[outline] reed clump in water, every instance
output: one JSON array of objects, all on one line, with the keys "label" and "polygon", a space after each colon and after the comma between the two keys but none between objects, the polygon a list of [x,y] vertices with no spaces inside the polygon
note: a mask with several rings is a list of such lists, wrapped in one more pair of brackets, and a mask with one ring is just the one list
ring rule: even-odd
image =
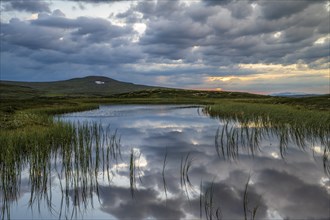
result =
[{"label": "reed clump in water", "polygon": [[207,220],[211,220],[215,218],[217,220],[219,220],[223,218],[221,208],[220,206],[215,204],[214,191],[214,180],[204,191],[202,182],[201,180],[200,189],[200,219],[202,219],[203,213],[203,206],[204,208],[205,216]]},{"label": "reed clump in water", "polygon": [[[10,206],[12,202],[17,200],[20,192],[22,171],[27,169],[29,175],[30,199],[29,203],[30,207],[37,206],[39,211],[43,201],[47,204],[50,211],[56,213],[61,217],[63,212],[67,216],[69,212],[76,215],[80,211],[82,206],[86,209],[89,205],[93,206],[93,195],[99,193],[98,186],[98,177],[101,170],[103,171],[103,179],[106,174],[110,180],[110,163],[116,163],[117,153],[120,152],[120,138],[117,137],[117,132],[113,133],[109,130],[105,131],[97,124],[86,123],[75,125],[70,123],[58,122],[54,122],[54,125],[47,129],[40,131],[41,128],[35,129],[26,129],[17,133],[8,131],[0,134],[0,144],[2,152],[0,156],[0,176],[1,180],[0,185],[0,189],[3,195],[2,200],[2,218],[10,218]],[[58,177],[60,183],[62,195],[62,201],[61,205],[57,211],[52,206],[52,179],[54,175]],[[103,142],[99,140],[106,140],[111,135],[111,140]],[[74,204],[71,208],[70,201],[70,197]]]},{"label": "reed clump in water", "polygon": [[247,220],[248,218],[248,214],[250,214],[250,219],[253,220],[256,218],[256,215],[259,208],[260,204],[261,197],[259,197],[259,200],[252,208],[248,206],[251,206],[249,199],[249,194],[248,190],[251,176],[249,174],[249,176],[244,188],[243,199],[243,203],[244,219]]},{"label": "reed clump in water", "polygon": [[310,149],[319,144],[324,152],[323,157],[324,169],[327,174],[330,174],[330,165],[328,159],[330,148],[330,116],[328,112],[313,110],[300,110],[290,106],[248,103],[223,102],[225,103],[204,108],[204,112],[212,117],[219,119],[222,125],[217,131],[215,137],[215,145],[218,156],[224,158],[237,159],[240,150],[246,150],[253,155],[259,150],[259,143],[264,139],[274,137],[279,140],[279,149],[281,157],[284,158],[285,154],[290,143],[291,143],[303,150]]},{"label": "reed clump in water", "polygon": [[204,112],[212,117],[235,121],[238,122],[244,126],[248,126],[252,123],[256,123],[256,125],[268,128],[273,128],[277,130],[292,128],[297,133],[291,133],[295,138],[299,139],[301,133],[310,139],[317,138],[321,140],[323,144],[329,144],[329,140],[328,137],[330,133],[330,116],[328,112],[315,110],[297,109],[291,106],[268,104],[244,103],[228,102],[228,101],[221,104],[210,106],[204,109]]}]

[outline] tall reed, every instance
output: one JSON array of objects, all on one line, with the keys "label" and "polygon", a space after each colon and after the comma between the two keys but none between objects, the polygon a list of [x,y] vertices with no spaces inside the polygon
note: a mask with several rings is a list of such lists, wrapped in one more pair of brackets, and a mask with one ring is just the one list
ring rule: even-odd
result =
[{"label": "tall reed", "polygon": [[[49,129],[39,130],[42,128],[34,129],[27,129],[17,133],[10,131],[1,133],[0,138],[1,155],[0,166],[1,170],[0,175],[0,189],[4,196],[2,198],[2,219],[10,219],[10,207],[13,201],[16,201],[20,192],[21,184],[21,171],[28,167],[30,194],[29,206],[32,208],[36,206],[39,211],[42,203],[47,204],[48,208],[51,213],[58,213],[61,217],[63,213],[67,217],[76,215],[89,206],[93,207],[93,195],[99,193],[98,186],[98,179],[99,171],[102,170],[109,176],[110,169],[103,169],[106,165],[110,168],[111,163],[115,164],[120,152],[120,139],[117,135],[117,132],[113,133],[109,131],[105,132],[100,125],[93,123],[74,124],[56,121]],[[52,202],[53,195],[52,188],[52,179],[55,174],[59,178],[62,195],[62,200],[61,205],[55,212]],[[111,140],[105,146],[100,140],[109,138],[111,135]],[[101,156],[107,154],[107,152],[116,152],[105,158]],[[70,206],[70,198],[72,198],[74,205]]]},{"label": "tall reed", "polygon": [[203,109],[204,113],[219,119],[222,125],[217,130],[215,136],[215,147],[217,155],[225,159],[237,159],[240,151],[245,150],[253,156],[259,151],[259,145],[262,140],[266,139],[275,138],[279,140],[279,151],[282,158],[284,158],[288,148],[291,143],[303,150],[309,149],[312,150],[315,145],[319,145],[323,151],[323,162],[325,171],[329,176],[330,165],[328,159],[330,148],[330,117],[327,113],[314,110],[298,110],[291,107],[260,104],[233,103],[229,102],[222,105],[218,105],[207,107]]},{"label": "tall reed", "polygon": [[183,156],[181,157],[180,174],[180,181],[181,187],[184,191],[189,201],[190,201],[189,192],[190,192],[194,191],[194,187],[189,177],[189,171],[192,166],[193,159],[190,156],[190,151],[185,157]]}]

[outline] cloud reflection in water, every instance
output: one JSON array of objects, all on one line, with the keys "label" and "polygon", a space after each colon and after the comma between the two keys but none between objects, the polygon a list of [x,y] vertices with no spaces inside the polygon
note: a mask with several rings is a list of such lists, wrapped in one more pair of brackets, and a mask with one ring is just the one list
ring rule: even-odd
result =
[{"label": "cloud reflection in water", "polygon": [[[237,160],[228,160],[217,156],[215,145],[215,137],[218,127],[222,128],[224,124],[205,115],[198,115],[197,107],[187,108],[182,108],[174,106],[131,106],[103,106],[98,110],[86,112],[66,114],[61,120],[79,122],[84,120],[100,123],[104,128],[110,124],[112,128],[117,129],[121,136],[121,149],[122,159],[110,167],[114,174],[109,185],[100,178],[97,187],[100,205],[95,206],[94,215],[102,217],[98,210],[118,219],[144,219],[148,218],[163,219],[195,219],[200,218],[200,190],[204,193],[212,184],[213,190],[213,210],[220,209],[223,219],[244,219],[243,201],[245,186],[250,175],[247,195],[248,201],[248,220],[252,216],[251,210],[258,205],[255,219],[299,219],[306,218],[325,219],[329,217],[329,177],[323,172],[322,155],[318,154],[313,154],[313,150],[303,151],[292,143],[288,144],[285,158],[281,159],[277,143],[278,139],[273,136],[267,139],[260,139],[259,148],[252,158],[251,153],[240,150]],[[140,160],[135,161],[141,180],[137,180],[133,199],[129,182],[130,171],[129,166],[131,148],[140,153]],[[188,190],[189,199],[180,184],[181,175],[180,170],[181,158],[188,154],[191,159],[191,166],[186,174],[194,187]],[[164,176],[166,180],[167,198],[164,189],[163,169],[165,153],[167,148],[166,166]],[[205,210],[202,206],[202,218],[207,218]],[[202,180],[202,189],[199,188]],[[99,112],[103,117],[98,117]],[[71,201],[74,200],[71,193]]]}]

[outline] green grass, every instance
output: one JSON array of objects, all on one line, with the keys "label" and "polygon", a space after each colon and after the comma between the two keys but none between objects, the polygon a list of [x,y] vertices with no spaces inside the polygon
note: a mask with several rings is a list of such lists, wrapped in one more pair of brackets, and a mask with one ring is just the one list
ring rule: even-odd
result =
[{"label": "green grass", "polygon": [[[1,96],[0,115],[0,137],[8,139],[17,139],[21,134],[28,135],[39,135],[41,139],[49,133],[56,131],[58,122],[54,121],[53,116],[57,114],[94,109],[98,108],[99,104],[131,104],[135,103],[142,104],[199,104],[206,105],[205,112],[212,117],[218,117],[224,120],[231,120],[238,121],[246,127],[250,123],[263,122],[262,126],[275,128],[283,133],[287,132],[287,123],[299,133],[292,133],[298,141],[301,135],[309,136],[311,140],[314,137],[321,138],[324,144],[329,145],[328,137],[330,132],[330,115],[328,110],[324,110],[328,102],[328,96],[293,99],[268,97],[244,93],[220,92],[213,92],[186,90],[164,89],[154,89],[152,90],[125,93],[114,96],[104,97],[82,97],[78,98],[68,97],[38,97],[23,99],[19,98],[22,91],[17,91],[16,98],[5,97]],[[313,99],[316,100],[313,108],[311,109]],[[283,144],[287,142],[284,135]],[[320,106],[317,110],[315,106]],[[237,131],[230,131],[234,133]]]},{"label": "green grass", "polygon": [[[204,111],[211,116],[221,119],[224,123],[228,123],[228,121],[233,121],[239,123],[241,128],[253,127],[260,129],[258,130],[271,129],[274,133],[288,132],[291,137],[296,139],[296,142],[299,142],[300,137],[308,139],[313,142],[314,137],[322,142],[321,143],[329,148],[330,120],[330,115],[328,111],[324,111],[305,109],[298,109],[289,105],[262,104],[260,103],[241,103],[229,101],[209,106]],[[299,146],[303,146],[302,142]]]},{"label": "green grass", "polygon": [[313,110],[307,109],[299,109],[289,105],[270,104],[237,102],[229,101],[224,102],[220,102],[214,105],[212,105],[206,108],[206,112],[213,117],[222,117],[226,119],[234,120],[238,120],[244,123],[256,122],[260,117],[265,123],[271,122],[273,126],[287,124],[294,126],[303,126],[307,129],[314,131],[322,132],[330,133],[330,115],[328,111]]},{"label": "green grass", "polygon": [[100,105],[93,103],[83,103],[78,100],[74,99],[58,99],[35,98],[33,99],[20,100],[14,99],[2,99],[0,107],[0,130],[17,129],[34,126],[39,126],[48,127],[52,125],[53,116],[57,114],[61,114],[71,112],[87,110],[96,109]]},{"label": "green grass", "polygon": [[294,107],[297,109],[305,109],[318,110],[329,111],[330,109],[330,94],[326,94],[328,95],[323,95],[311,97],[303,97],[299,98],[291,97],[271,97],[267,99],[259,99],[241,100],[239,101],[246,103],[253,103],[266,104],[287,105]]}]

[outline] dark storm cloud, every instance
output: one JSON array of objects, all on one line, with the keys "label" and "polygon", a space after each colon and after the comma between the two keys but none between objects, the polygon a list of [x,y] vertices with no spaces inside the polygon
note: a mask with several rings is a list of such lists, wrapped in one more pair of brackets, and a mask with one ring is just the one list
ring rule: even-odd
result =
[{"label": "dark storm cloud", "polygon": [[[235,1],[236,0],[204,0],[204,2],[208,5],[214,5],[212,6],[217,5],[221,5],[223,6]],[[243,1],[245,0],[241,0]]]},{"label": "dark storm cloud", "polygon": [[19,11],[23,11],[35,13],[38,12],[50,12],[49,3],[44,1],[25,0],[7,0],[3,2],[5,3],[4,8],[5,11],[15,11],[13,10]]},{"label": "dark storm cloud", "polygon": [[211,32],[211,30],[208,26],[204,26],[198,23],[195,23],[189,20],[178,23],[174,20],[162,20],[154,22],[149,25],[142,42],[142,44],[149,44],[162,43],[172,45],[170,44],[175,44],[181,48],[185,48],[192,45],[192,41],[194,41],[206,38]]},{"label": "dark storm cloud", "polygon": [[21,46],[30,49],[34,50],[41,49],[47,49],[51,48],[56,47],[56,42],[61,36],[61,32],[57,30],[45,27],[46,28],[40,28],[32,25],[28,22],[21,21],[18,19],[11,19],[9,23],[1,23],[1,41],[2,43],[10,45],[15,49],[16,46]]},{"label": "dark storm cloud", "polygon": [[[208,4],[198,11],[196,10],[197,6],[201,7],[203,4],[187,6],[171,1],[162,1],[158,3],[151,2],[138,4],[135,9],[144,15],[147,19],[147,29],[140,42],[143,47],[143,51],[151,57],[159,57],[165,60],[175,60],[182,59],[187,62],[195,62],[198,58],[211,65],[227,65],[231,63],[280,63],[284,62],[283,57],[291,55],[298,49],[313,46],[313,44],[321,35],[315,31],[319,29],[324,32],[325,26],[324,20],[327,20],[328,14],[324,7],[324,2],[316,2],[313,4],[304,1],[297,3],[299,6],[289,18],[283,15],[290,13],[282,10],[283,16],[279,16],[279,19],[269,19],[262,17],[271,6],[262,2],[254,2],[259,5],[254,10],[251,5],[251,1],[226,1],[219,4],[212,3]],[[195,59],[190,60],[192,52],[194,46],[200,46],[199,50],[193,51],[196,54]],[[317,10],[320,11],[317,16],[309,16]],[[281,32],[278,37],[273,37],[277,32]],[[155,13],[163,18],[154,17]],[[291,5],[286,5],[290,12]],[[178,10],[173,10],[173,6],[179,8]],[[290,60],[292,64],[298,60]],[[307,20],[306,17],[313,17]]]},{"label": "dark storm cloud", "polygon": [[220,6],[224,8],[227,8],[231,13],[233,17],[240,19],[246,18],[248,16],[253,12],[251,4],[252,3],[255,1],[251,0],[204,0],[204,3],[209,6]]},{"label": "dark storm cloud", "polygon": [[133,62],[141,58],[140,53],[140,49],[133,45],[130,45],[130,37],[135,31],[129,26],[123,27],[119,27],[104,19],[97,18],[81,17],[74,19],[66,18],[60,10],[55,10],[52,15],[46,14],[39,14],[38,19],[30,21],[22,21],[18,19],[13,19],[8,23],[1,23],[1,41],[4,46],[1,51],[9,51],[17,56],[25,56],[28,54],[30,58],[42,63],[55,63],[68,62],[95,65],[116,65],[122,63]]},{"label": "dark storm cloud", "polygon": [[237,18],[244,18],[252,13],[252,9],[251,4],[258,5],[261,9],[262,15],[264,19],[270,20],[274,20],[282,18],[287,18],[295,14],[305,10],[309,5],[317,3],[324,3],[324,0],[293,0],[285,1],[277,2],[279,1],[256,0],[204,0],[206,5],[217,6],[221,6],[230,10],[233,16]]},{"label": "dark storm cloud", "polygon": [[330,42],[328,39],[325,44],[321,44],[303,48],[297,50],[297,53],[289,54],[284,57],[284,60],[286,60],[290,63],[294,61],[295,60],[304,60],[311,65],[312,65],[313,62],[318,61],[323,58],[325,62],[329,62],[329,57],[330,51],[329,46]]},{"label": "dark storm cloud", "polygon": [[122,1],[120,0],[67,0],[70,1],[85,2],[98,3],[107,2],[110,3],[108,2]]},{"label": "dark storm cloud", "polygon": [[283,18],[287,18],[293,16],[293,15],[306,9],[309,5],[314,4],[316,3],[314,2],[319,2],[324,3],[324,1],[312,0],[314,1],[306,0],[302,0],[294,1],[296,0],[290,1],[281,1],[281,3],[274,1],[257,1],[257,2],[261,7],[262,13],[264,17],[265,18],[270,20]]},{"label": "dark storm cloud", "polygon": [[196,22],[205,23],[210,16],[217,13],[217,8],[213,7],[201,7],[198,5],[192,5],[190,8],[190,10],[186,11],[186,15],[194,21]]},{"label": "dark storm cloud", "polygon": [[79,3],[79,7],[83,10],[86,8],[82,5],[86,3],[98,4],[107,3],[111,4],[113,2],[125,1],[123,0],[65,0],[63,1],[77,2]]},{"label": "dark storm cloud", "polygon": [[38,19],[31,22],[32,25],[38,25],[46,27],[51,27],[64,29],[74,29],[71,35],[75,41],[79,42],[81,39],[75,39],[75,37],[85,36],[88,41],[92,43],[99,43],[103,41],[110,41],[111,39],[125,35],[132,34],[133,30],[129,27],[120,27],[112,24],[108,21],[104,19],[98,18],[83,17],[79,17],[75,19],[70,19],[60,16],[55,16],[43,15]]},{"label": "dark storm cloud", "polygon": [[152,1],[147,1],[143,2],[139,2],[135,7],[134,10],[143,13],[143,18],[148,19],[155,19],[159,18],[166,19],[174,15],[178,15],[184,12],[186,8],[184,4],[183,4],[178,1],[156,1],[158,2]]},{"label": "dark storm cloud", "polygon": [[[36,68],[45,69],[39,66],[45,64],[65,66],[70,63],[79,65],[79,70],[85,74],[95,68],[110,76],[117,76],[122,80],[127,80],[137,82],[161,83],[170,86],[170,81],[174,86],[187,85],[196,85],[208,76],[247,75],[257,73],[257,71],[240,69],[237,64],[244,63],[283,64],[287,65],[302,62],[314,68],[324,67],[324,59],[329,53],[327,40],[322,44],[314,44],[320,38],[324,38],[330,32],[329,19],[329,13],[326,9],[324,1],[283,1],[279,2],[269,1],[211,1],[198,2],[162,1],[140,1],[132,3],[127,11],[116,14],[111,14],[107,19],[83,16],[75,18],[66,17],[62,11],[39,10],[38,19],[30,21],[16,20],[1,23],[1,51],[10,53],[12,59],[27,59],[23,63],[28,63],[27,58]],[[146,28],[145,33],[140,34],[134,29],[136,23],[144,23]],[[81,4],[89,3],[108,4],[108,1],[86,1],[72,1]],[[118,20],[125,22],[126,26],[115,25]],[[11,63],[15,60],[2,60],[2,64]],[[166,76],[168,81],[158,79],[157,76]],[[10,6],[13,2],[6,1],[4,5]],[[7,78],[16,72],[5,73]],[[158,67],[159,63],[169,65],[165,67]],[[40,4],[47,4],[42,1],[31,1]],[[140,80],[139,76],[148,77]],[[86,6],[84,10],[92,10]]]},{"label": "dark storm cloud", "polygon": [[236,18],[241,19],[245,18],[252,14],[253,10],[251,4],[250,6],[249,2],[241,1],[234,1],[232,2],[226,6],[231,12],[232,16]]},{"label": "dark storm cloud", "polygon": [[[131,9],[130,10],[126,10],[128,11],[122,13],[118,13],[115,17],[120,19],[124,19],[126,21],[124,22],[130,23],[134,23],[141,22],[141,20],[140,15]],[[115,15],[111,14],[109,17],[110,18]]]}]

